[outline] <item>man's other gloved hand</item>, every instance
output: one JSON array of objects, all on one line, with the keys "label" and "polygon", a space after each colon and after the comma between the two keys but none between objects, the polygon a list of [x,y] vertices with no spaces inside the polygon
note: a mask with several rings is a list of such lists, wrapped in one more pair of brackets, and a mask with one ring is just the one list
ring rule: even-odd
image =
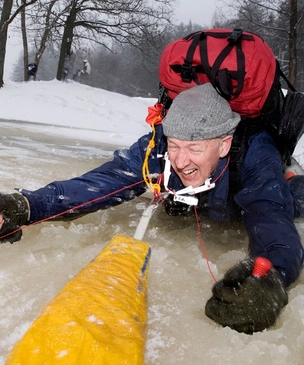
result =
[{"label": "man's other gloved hand", "polygon": [[237,331],[251,334],[257,331],[261,331],[275,324],[275,322],[280,313],[281,309],[288,303],[288,295],[280,276],[276,269],[272,267],[265,275],[258,277],[252,275],[254,264],[254,259],[248,259],[239,263],[226,272],[223,279],[217,282],[212,289],[213,295],[206,303],[205,312],[207,316],[223,326],[228,326]]},{"label": "man's other gloved hand", "polygon": [[0,212],[3,216],[4,222],[0,231],[0,243],[9,242],[13,243],[20,240],[22,236],[22,231],[20,230],[10,235],[6,235],[14,231],[25,224],[28,220],[29,210],[28,204],[25,197],[20,194],[16,193],[10,194],[0,194]]},{"label": "man's other gloved hand", "polygon": [[190,211],[191,207],[187,204],[181,203],[183,202],[174,201],[173,199],[173,195],[169,194],[169,195],[166,200],[165,204],[165,208],[166,212],[169,216],[180,216],[185,215]]}]

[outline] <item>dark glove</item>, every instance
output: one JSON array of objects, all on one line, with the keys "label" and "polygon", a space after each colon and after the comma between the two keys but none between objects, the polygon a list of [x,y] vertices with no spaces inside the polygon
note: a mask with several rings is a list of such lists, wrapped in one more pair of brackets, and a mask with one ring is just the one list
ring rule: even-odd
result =
[{"label": "dark glove", "polygon": [[280,276],[276,269],[272,267],[266,274],[259,277],[252,275],[255,260],[249,259],[239,263],[226,272],[223,279],[217,282],[212,289],[213,295],[206,303],[205,312],[207,316],[223,326],[228,326],[235,330],[249,334],[257,331],[261,331],[275,324],[275,322],[280,313],[281,309],[288,303],[288,295]]},{"label": "dark glove", "polygon": [[25,224],[28,220],[29,208],[25,197],[20,194],[16,193],[10,194],[0,194],[0,211],[3,215],[4,221],[2,228],[0,231],[0,243],[9,242],[13,243],[20,240],[22,236],[22,229],[10,235],[7,234],[16,230]]},{"label": "dark glove", "polygon": [[169,216],[179,216],[186,215],[191,209],[191,207],[187,204],[181,203],[183,202],[174,201],[173,199],[173,195],[170,194],[166,200],[165,204],[165,208],[166,212]]}]

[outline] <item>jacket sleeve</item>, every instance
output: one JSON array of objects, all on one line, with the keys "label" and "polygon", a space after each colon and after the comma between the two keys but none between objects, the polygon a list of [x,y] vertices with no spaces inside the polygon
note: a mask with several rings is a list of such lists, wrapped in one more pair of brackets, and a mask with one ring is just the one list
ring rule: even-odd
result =
[{"label": "jacket sleeve", "polygon": [[[81,176],[64,181],[55,181],[35,191],[21,190],[21,193],[29,199],[31,213],[29,224],[47,218],[52,217],[58,219],[73,219],[85,214],[110,207],[132,199],[142,194],[146,191],[146,186],[143,180],[142,173],[142,167],[146,149],[151,136],[150,134],[142,137],[128,149],[118,150],[114,152],[113,160],[106,163],[93,170],[88,172]],[[159,162],[154,158],[152,169],[158,169]]]},{"label": "jacket sleeve", "polygon": [[266,132],[251,138],[250,145],[241,168],[241,176],[242,190],[235,196],[235,200],[242,209],[244,214],[244,222],[249,238],[249,252],[252,257],[263,256],[270,260],[280,273],[284,282],[288,286],[299,277],[303,262],[303,249],[300,238],[294,223],[294,218],[293,199],[287,182],[282,171],[281,157],[272,139]]}]

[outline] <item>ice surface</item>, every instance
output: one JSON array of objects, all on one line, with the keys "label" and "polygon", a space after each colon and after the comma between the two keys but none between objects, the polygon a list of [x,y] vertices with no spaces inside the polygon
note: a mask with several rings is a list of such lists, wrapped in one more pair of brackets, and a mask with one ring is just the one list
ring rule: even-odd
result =
[{"label": "ice surface", "polygon": [[[214,282],[208,271],[197,234],[197,228],[194,217],[169,217],[160,206],[153,215],[144,239],[152,245],[152,254],[148,277],[149,287],[148,297],[149,309],[146,351],[146,365],[163,364],[234,364],[238,363],[263,365],[276,364],[302,364],[304,340],[303,332],[304,314],[304,282],[303,275],[290,291],[290,301],[274,329],[249,336],[218,326],[204,315],[204,306],[211,293]],[[5,357],[14,344],[25,332],[45,304],[55,296],[73,276],[99,254],[117,231],[133,236],[135,228],[151,199],[143,197],[118,207],[94,213],[69,223],[45,223],[25,229],[22,241],[12,245],[8,243],[0,245],[1,262],[0,275],[1,314],[0,319],[0,365],[4,364]],[[6,177],[1,182],[1,190],[10,191],[13,186],[34,188],[51,181],[52,177],[63,178],[78,175],[103,162],[107,152],[93,144],[80,146],[77,155],[61,152],[70,150],[73,146],[72,140],[50,139],[48,154],[35,148],[41,142],[31,135],[20,144],[7,138],[0,148],[7,157],[2,161],[2,171],[6,171]],[[241,225],[231,225],[205,221],[202,226],[202,234],[212,270],[219,279],[228,268],[246,256],[247,237]],[[299,232],[303,235],[304,223],[298,222]],[[62,147],[57,149],[54,144],[59,142]],[[14,143],[14,148],[10,156],[9,149]]]}]

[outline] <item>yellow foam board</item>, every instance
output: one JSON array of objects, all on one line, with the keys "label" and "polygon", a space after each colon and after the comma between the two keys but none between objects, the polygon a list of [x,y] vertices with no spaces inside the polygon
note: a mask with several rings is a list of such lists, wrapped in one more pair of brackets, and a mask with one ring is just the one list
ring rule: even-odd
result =
[{"label": "yellow foam board", "polygon": [[7,359],[6,365],[84,365],[88,364],[109,365],[139,365],[144,364],[145,331],[147,316],[146,312],[147,300],[147,273],[150,254],[150,246],[146,243],[120,234],[113,237],[111,241],[99,255],[64,287],[62,291],[48,304],[43,308],[42,312],[22,338],[12,350]]}]

